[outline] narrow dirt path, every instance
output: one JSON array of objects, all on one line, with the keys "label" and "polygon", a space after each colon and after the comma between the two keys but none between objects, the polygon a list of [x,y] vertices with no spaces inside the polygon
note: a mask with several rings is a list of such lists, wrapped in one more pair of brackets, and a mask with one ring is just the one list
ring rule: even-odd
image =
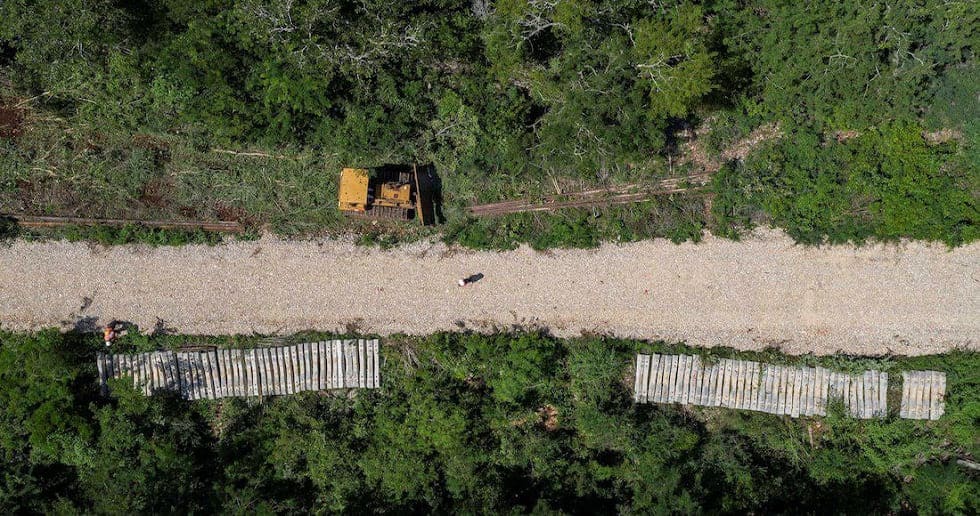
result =
[{"label": "narrow dirt path", "polygon": [[[365,249],[346,242],[287,242],[271,239],[213,247],[191,246],[178,248],[102,247],[68,243],[17,243],[0,247],[0,326],[18,331],[54,325],[97,324],[112,318],[131,321],[148,330],[160,319],[167,328],[184,333],[289,333],[305,329],[342,330],[350,324],[366,332],[424,334],[440,330],[509,328],[514,325],[547,327],[560,337],[598,331],[628,337],[683,340],[696,345],[760,349],[774,344],[791,353],[844,351],[859,354],[918,354],[940,352],[956,346],[980,349],[980,244],[952,250],[918,243],[855,247],[803,248],[779,232],[759,231],[740,243],[708,237],[704,243],[676,245],[663,241],[541,254],[527,249],[504,253],[456,251],[439,244],[418,244],[390,251]],[[481,272],[485,278],[462,289],[454,285],[459,278]]]}]

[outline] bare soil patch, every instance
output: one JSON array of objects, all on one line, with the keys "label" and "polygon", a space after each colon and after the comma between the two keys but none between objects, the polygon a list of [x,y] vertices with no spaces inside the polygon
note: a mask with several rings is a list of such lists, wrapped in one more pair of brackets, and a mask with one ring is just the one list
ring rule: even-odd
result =
[{"label": "bare soil patch", "polygon": [[839,143],[842,143],[851,139],[859,137],[862,134],[858,131],[854,130],[838,130],[833,133],[834,140]]},{"label": "bare soil patch", "polygon": [[557,409],[551,405],[544,405],[537,410],[538,414],[541,418],[541,423],[546,431],[553,432],[559,428],[558,413]]},{"label": "bare soil patch", "polygon": [[9,104],[0,104],[0,138],[14,139],[21,135],[25,118],[24,113],[22,109]]},{"label": "bare soil patch", "polygon": [[753,130],[750,134],[724,149],[717,155],[709,155],[703,144],[698,137],[703,135],[710,131],[711,119],[694,131],[694,135],[683,147],[682,155],[678,160],[679,164],[689,163],[694,166],[695,171],[705,174],[714,174],[726,163],[733,160],[743,160],[753,151],[764,143],[780,138],[783,134],[778,123],[768,123]]},{"label": "bare soil patch", "polygon": [[947,128],[932,132],[924,132],[922,135],[926,142],[931,145],[939,145],[954,140],[960,140],[963,138],[963,134],[959,131]]}]

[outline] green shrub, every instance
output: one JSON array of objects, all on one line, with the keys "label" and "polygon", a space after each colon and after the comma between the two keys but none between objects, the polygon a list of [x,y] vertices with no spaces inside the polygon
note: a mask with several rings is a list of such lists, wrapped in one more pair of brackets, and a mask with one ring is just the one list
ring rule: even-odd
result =
[{"label": "green shrub", "polygon": [[774,223],[785,228],[794,238],[807,243],[862,241],[872,237],[884,240],[894,240],[904,237],[943,241],[952,246],[976,240],[979,212],[969,185],[976,181],[977,172],[955,157],[956,148],[951,145],[930,146],[922,139],[920,127],[908,124],[895,124],[868,131],[842,143],[827,143],[805,133],[754,156],[732,172],[725,171],[714,181],[724,218],[719,221],[728,227],[745,221],[745,215],[754,207],[768,213]]},{"label": "green shrub", "polygon": [[[928,368],[947,372],[946,414],[937,422],[894,419],[857,420],[845,415],[838,404],[827,417],[793,419],[746,411],[633,403],[630,391],[635,349],[702,354],[707,361],[722,356],[760,360],[759,354],[722,349],[698,350],[676,344],[637,342],[595,337],[560,341],[539,333],[439,334],[427,337],[389,337],[383,349],[383,388],[348,397],[309,393],[256,400],[186,401],[162,392],[146,398],[125,380],[113,380],[109,397],[98,394],[93,358],[103,348],[99,335],[46,331],[33,334],[0,333],[0,450],[4,489],[0,491],[0,507],[25,511],[114,512],[228,511],[248,507],[272,511],[308,512],[322,506],[334,511],[487,512],[539,511],[644,512],[681,508],[691,512],[781,512],[801,505],[831,512],[885,511],[903,507],[930,513],[973,513],[977,507],[976,475],[954,462],[957,457],[977,457],[978,353],[963,351],[927,357],[893,357],[884,367],[892,371]],[[247,347],[263,343],[262,337],[216,337],[130,334],[121,340],[120,349],[147,350],[184,344]],[[811,356],[815,363],[847,369],[872,359]],[[287,337],[288,342],[332,338],[322,333]],[[800,359],[767,352],[769,362],[797,363]]]}]

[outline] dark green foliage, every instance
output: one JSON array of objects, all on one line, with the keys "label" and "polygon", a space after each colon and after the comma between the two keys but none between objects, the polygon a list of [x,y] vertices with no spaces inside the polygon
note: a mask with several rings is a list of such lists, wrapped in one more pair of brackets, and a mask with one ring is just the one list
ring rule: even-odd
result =
[{"label": "dark green foliage", "polygon": [[12,239],[20,234],[19,227],[14,219],[4,217],[0,217],[0,242]]},{"label": "dark green foliage", "polygon": [[724,31],[727,50],[752,67],[754,78],[751,93],[759,108],[779,118],[827,131],[865,128],[889,120],[912,121],[931,98],[946,67],[972,61],[980,12],[975,5],[965,3],[946,6],[938,2],[904,4],[897,8],[884,4],[845,3],[823,0],[808,4],[808,9],[780,2],[762,1],[749,8],[739,8],[733,3],[722,3],[720,19],[729,27]]},{"label": "dark green foliage", "polygon": [[[970,351],[928,357],[877,359],[790,357],[771,351],[741,354],[743,358],[786,363],[819,363],[831,367],[878,367],[897,377],[902,369],[938,369],[948,374],[947,412],[940,421],[855,420],[833,411],[830,417],[791,419],[744,411],[640,405],[632,403],[632,364],[635,350],[737,356],[731,349],[694,350],[681,346],[590,337],[562,341],[536,333],[495,334],[440,334],[425,338],[389,338],[384,349],[383,388],[349,397],[309,393],[263,400],[184,401],[163,393],[144,398],[124,381],[114,381],[108,398],[97,394],[92,356],[102,345],[97,335],[47,331],[34,334],[0,333],[0,506],[4,512],[168,513],[173,512],[529,512],[607,513],[690,512],[791,512],[804,506],[815,512],[884,512],[906,510],[936,514],[971,514],[978,510],[977,474],[954,463],[956,458],[978,456],[976,431],[980,418],[980,358]],[[132,333],[117,343],[121,349],[149,349],[180,344],[252,346],[262,341],[247,337],[147,337]],[[312,334],[290,337],[294,340],[329,338]]]},{"label": "dark green foliage", "polygon": [[777,225],[784,227],[794,238],[807,243],[862,241],[871,237],[887,240],[909,237],[926,240],[940,240],[954,246],[977,239],[980,213],[974,191],[980,182],[980,169],[962,160],[952,144],[928,145],[922,136],[920,127],[900,123],[869,130],[844,141],[824,141],[803,131],[796,133],[793,138],[754,155],[743,164],[716,177],[715,182],[726,217],[743,218],[749,205],[765,211]]},{"label": "dark green foliage", "polygon": [[931,130],[947,129],[962,130],[972,134],[971,141],[975,147],[977,140],[976,135],[977,127],[980,122],[980,100],[976,96],[976,86],[980,81],[980,69],[974,63],[968,66],[957,66],[950,69],[939,86],[928,112],[926,119]]},{"label": "dark green foliage", "polygon": [[117,404],[100,406],[94,413],[97,436],[94,441],[74,443],[78,447],[65,457],[77,469],[80,489],[90,497],[93,510],[100,513],[117,512],[133,513],[148,512],[199,511],[210,507],[210,478],[214,467],[214,439],[203,416],[172,395],[161,395],[154,398],[147,398],[129,388],[118,385]]},{"label": "dark green foliage", "polygon": [[713,234],[738,240],[741,228],[751,227],[753,207],[742,189],[738,172],[733,167],[725,165],[713,178],[712,190],[716,193],[712,206],[712,219],[713,223],[710,229]]},{"label": "dark green foliage", "polygon": [[961,466],[953,464],[928,464],[920,468],[910,484],[906,489],[910,498],[921,501],[915,507],[920,514],[964,514],[976,510],[980,505],[980,492],[977,488],[977,480],[976,475],[972,475]]}]

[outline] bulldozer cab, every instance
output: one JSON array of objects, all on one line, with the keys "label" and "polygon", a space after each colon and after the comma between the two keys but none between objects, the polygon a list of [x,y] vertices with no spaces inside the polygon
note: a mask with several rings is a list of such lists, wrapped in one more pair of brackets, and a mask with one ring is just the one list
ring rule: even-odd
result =
[{"label": "bulldozer cab", "polygon": [[381,192],[377,199],[379,203],[388,204],[398,206],[412,207],[412,187],[410,183],[385,182],[381,186]]}]

